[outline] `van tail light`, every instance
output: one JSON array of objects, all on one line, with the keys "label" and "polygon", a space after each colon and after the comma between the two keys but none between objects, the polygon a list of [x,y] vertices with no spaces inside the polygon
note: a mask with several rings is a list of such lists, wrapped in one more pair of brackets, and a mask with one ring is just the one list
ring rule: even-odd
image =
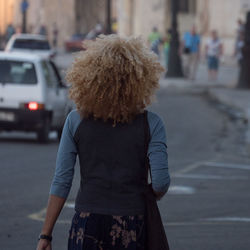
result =
[{"label": "van tail light", "polygon": [[28,102],[30,103],[25,103],[22,105],[20,106],[22,106],[26,109],[28,109],[32,111],[41,110],[43,110],[45,108],[44,104],[35,102]]},{"label": "van tail light", "polygon": [[28,102],[28,109],[31,110],[38,110],[38,103],[34,102],[30,102],[29,104]]}]

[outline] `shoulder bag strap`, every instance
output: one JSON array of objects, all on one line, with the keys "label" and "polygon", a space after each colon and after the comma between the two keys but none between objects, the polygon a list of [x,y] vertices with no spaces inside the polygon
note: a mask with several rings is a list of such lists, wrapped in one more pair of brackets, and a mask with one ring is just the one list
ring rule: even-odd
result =
[{"label": "shoulder bag strap", "polygon": [[148,112],[146,109],[144,112],[144,140],[145,156],[145,165],[147,169],[147,179],[148,177],[148,172],[150,173],[151,183],[152,181],[152,177],[150,165],[148,155],[147,157],[148,148],[150,140],[150,131],[148,121]]}]

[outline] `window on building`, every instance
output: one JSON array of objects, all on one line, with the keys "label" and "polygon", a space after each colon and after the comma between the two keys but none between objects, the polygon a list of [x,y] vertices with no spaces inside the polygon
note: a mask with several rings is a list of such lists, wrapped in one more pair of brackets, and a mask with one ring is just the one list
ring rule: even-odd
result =
[{"label": "window on building", "polygon": [[180,13],[193,14],[196,12],[196,0],[179,0],[179,11]]}]

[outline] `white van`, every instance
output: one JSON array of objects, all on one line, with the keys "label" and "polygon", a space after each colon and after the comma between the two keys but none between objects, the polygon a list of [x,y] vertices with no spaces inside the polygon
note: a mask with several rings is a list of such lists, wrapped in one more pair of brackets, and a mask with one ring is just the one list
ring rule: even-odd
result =
[{"label": "white van", "polygon": [[47,57],[51,59],[55,58],[56,52],[54,49],[52,49],[46,36],[34,34],[14,34],[8,42],[5,49],[6,52],[16,52],[33,53]]},{"label": "white van", "polygon": [[56,130],[60,138],[60,136],[65,119],[72,108],[72,103],[67,99],[68,93],[67,86],[63,83],[55,64],[47,58],[42,57],[38,55],[31,55],[24,53],[20,53],[14,52],[10,53],[6,52],[0,52],[0,130],[13,131],[11,130],[26,131],[36,131],[39,142],[47,142],[50,130]]}]

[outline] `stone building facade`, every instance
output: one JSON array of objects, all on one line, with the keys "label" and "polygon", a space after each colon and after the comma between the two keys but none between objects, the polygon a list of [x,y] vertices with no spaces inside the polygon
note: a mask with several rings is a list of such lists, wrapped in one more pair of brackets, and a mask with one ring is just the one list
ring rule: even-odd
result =
[{"label": "stone building facade", "polygon": [[[33,0],[29,2],[29,7],[27,13],[27,32],[32,33],[39,33],[41,25],[45,25],[48,34],[48,38],[51,40],[52,38],[53,26],[55,22],[59,31],[58,35],[59,45],[62,46],[63,42],[63,38],[68,38],[71,34],[74,29],[74,1],[68,0]],[[19,8],[17,8],[14,18],[14,22],[15,26],[21,26],[22,22],[22,15]],[[23,0],[17,0],[18,7]]]},{"label": "stone building facade", "polygon": [[[55,23],[58,30],[58,43],[59,47],[63,47],[64,41],[71,37],[74,34],[78,33],[85,34],[95,27],[97,23],[105,24],[106,15],[105,0],[28,0],[29,6],[27,13],[27,31],[33,33],[38,33],[41,25],[45,25],[47,29],[49,39],[52,40],[53,34],[53,27]],[[6,0],[9,2],[13,2],[12,7],[12,14],[9,21],[12,21],[16,27],[21,27],[22,21],[22,14],[20,10],[20,5],[23,0]],[[7,1],[5,0],[0,0],[0,5],[2,1]],[[0,6],[0,12],[1,10],[1,4]],[[117,0],[112,0],[115,2]]]},{"label": "stone building facade", "polygon": [[[198,31],[202,36],[203,47],[212,29],[216,29],[223,40],[226,55],[232,55],[233,52],[238,18],[244,18],[246,9],[243,9],[242,1],[236,0],[179,0],[179,9],[180,9],[178,17],[179,28],[180,34],[188,30],[194,25],[197,27]],[[119,35],[141,35],[147,38],[153,27],[158,27],[159,31],[164,35],[171,26],[171,0],[118,0]]]},{"label": "stone building facade", "polygon": [[[106,0],[28,0],[29,4],[29,8],[27,14],[27,27],[29,32],[37,33],[42,24],[47,27],[48,35],[49,39],[52,40],[54,23],[56,23],[59,31],[58,36],[59,47],[63,47],[64,41],[76,33],[86,33],[92,29],[98,23],[105,24],[106,14]],[[179,29],[181,34],[195,24],[202,37],[203,44],[205,43],[211,29],[217,29],[219,34],[223,39],[226,54],[232,54],[234,44],[236,29],[236,22],[239,17],[244,18],[246,9],[242,9],[243,3],[250,2],[249,0],[178,0],[180,5],[179,20]],[[154,26],[158,27],[159,31],[164,35],[171,26],[171,8],[170,4],[171,0],[112,0],[113,8],[113,17],[117,17],[119,34],[124,35],[143,35],[146,39]],[[22,19],[22,15],[20,9],[20,4],[23,0],[0,0],[0,36],[4,33],[8,24],[13,22],[16,27],[21,27]]]},{"label": "stone building facade", "polygon": [[15,10],[15,0],[0,0],[0,35],[4,35],[4,34],[6,30],[7,26],[13,22],[13,18]]}]

